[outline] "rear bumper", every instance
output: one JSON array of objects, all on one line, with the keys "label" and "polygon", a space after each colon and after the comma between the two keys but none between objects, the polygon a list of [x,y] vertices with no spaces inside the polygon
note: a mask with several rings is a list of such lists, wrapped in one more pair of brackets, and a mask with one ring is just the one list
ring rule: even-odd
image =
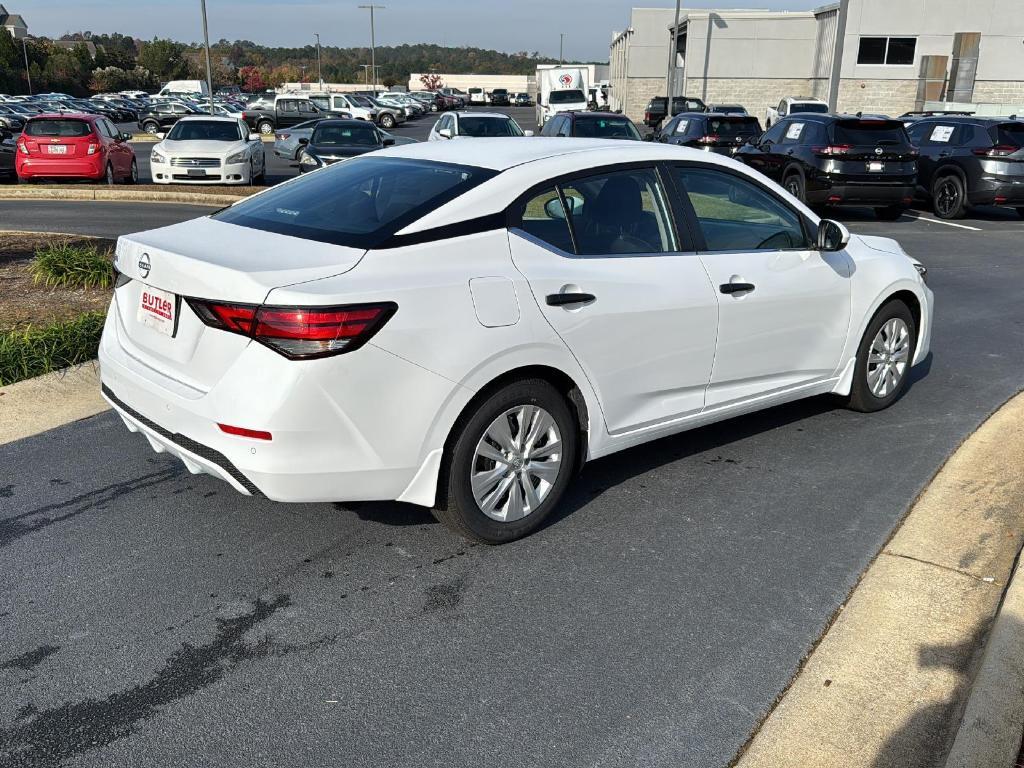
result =
[{"label": "rear bumper", "polygon": [[[143,433],[154,450],[177,456],[192,473],[205,473],[220,478],[240,492],[286,502],[393,500],[403,496],[430,454],[443,445],[430,445],[427,437],[444,406],[459,386],[369,344],[351,354],[311,361],[289,361],[256,342],[248,344],[207,392],[196,390],[164,374],[160,360],[142,358],[138,348],[125,349],[124,330],[115,308],[108,316],[99,350],[102,393],[131,431]],[[253,439],[223,433],[218,423],[270,431],[272,440]],[[431,503],[430,494],[413,500]]]},{"label": "rear bumper", "polygon": [[808,202],[840,206],[849,205],[853,206],[876,205],[896,205],[910,202],[915,194],[915,185],[912,180],[905,183],[833,183],[826,188],[807,192]]},{"label": "rear bumper", "polygon": [[106,160],[100,155],[95,155],[89,158],[79,158],[55,160],[25,156],[19,153],[17,160],[17,172],[18,176],[25,179],[36,178],[76,178],[99,179],[104,176]]},{"label": "rear bumper", "polygon": [[1007,177],[1003,176],[986,175],[981,177],[976,184],[974,189],[970,190],[967,195],[969,203],[973,205],[994,205],[1024,206],[1024,176]]}]

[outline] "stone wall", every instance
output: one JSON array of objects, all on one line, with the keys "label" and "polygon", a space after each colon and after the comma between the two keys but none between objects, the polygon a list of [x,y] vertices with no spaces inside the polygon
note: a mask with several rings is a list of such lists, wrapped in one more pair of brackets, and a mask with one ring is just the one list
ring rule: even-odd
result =
[{"label": "stone wall", "polygon": [[634,78],[627,79],[627,90],[622,109],[627,116],[639,125],[643,122],[645,109],[651,98],[658,96],[664,96],[666,91],[666,81],[665,77],[655,78]]},{"label": "stone wall", "polygon": [[973,102],[978,103],[987,103],[1024,105],[1024,81],[976,81],[973,93]]},{"label": "stone wall", "polygon": [[703,99],[707,103],[737,103],[745,106],[749,113],[763,121],[767,106],[776,106],[785,96],[813,96],[814,82],[811,78],[779,79],[710,78],[706,81],[702,78],[687,78],[685,95]]},{"label": "stone wall", "polygon": [[839,112],[853,113],[860,112],[883,114],[896,117],[914,109],[918,92],[919,79],[853,79],[847,78],[841,80],[837,107]]}]

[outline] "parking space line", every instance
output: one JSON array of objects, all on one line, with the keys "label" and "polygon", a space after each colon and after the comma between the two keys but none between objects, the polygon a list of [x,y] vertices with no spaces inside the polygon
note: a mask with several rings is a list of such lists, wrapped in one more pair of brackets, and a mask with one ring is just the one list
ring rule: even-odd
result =
[{"label": "parking space line", "polygon": [[979,232],[984,231],[980,228],[974,227],[937,219],[903,213],[905,217],[930,223],[939,224],[956,228]]}]

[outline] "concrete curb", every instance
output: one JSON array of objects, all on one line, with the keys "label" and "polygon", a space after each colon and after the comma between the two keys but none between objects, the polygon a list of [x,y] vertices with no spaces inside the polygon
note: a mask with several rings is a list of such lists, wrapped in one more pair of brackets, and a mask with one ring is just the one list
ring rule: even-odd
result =
[{"label": "concrete curb", "polygon": [[1014,576],[1008,587],[985,649],[981,667],[974,681],[961,723],[944,768],[1012,768],[1016,765],[1024,731],[1024,562],[1018,561]]},{"label": "concrete curb", "polygon": [[99,367],[96,360],[48,374],[0,387],[0,445],[31,436],[106,411],[109,407],[100,394]]},{"label": "concrete curb", "polygon": [[245,196],[212,194],[150,191],[142,191],[104,187],[88,187],[84,186],[80,189],[64,189],[20,187],[0,188],[0,200],[48,200],[145,202],[227,206],[245,198]]},{"label": "concrete curb", "polygon": [[[933,478],[832,619],[758,729],[732,763],[740,768],[835,768],[932,768],[945,764],[958,737],[964,762],[950,763],[949,768],[1010,768],[1020,746],[1024,685],[1024,586],[1002,599],[1015,570],[1024,536],[1024,393],[1008,401],[962,443]],[[978,699],[973,711],[962,717],[974,684]],[[989,633],[1002,604],[1005,615],[998,633]],[[1010,763],[994,762],[985,751],[1010,758]],[[988,650],[985,670],[981,663],[987,637]],[[959,737],[961,721],[967,730]]]}]

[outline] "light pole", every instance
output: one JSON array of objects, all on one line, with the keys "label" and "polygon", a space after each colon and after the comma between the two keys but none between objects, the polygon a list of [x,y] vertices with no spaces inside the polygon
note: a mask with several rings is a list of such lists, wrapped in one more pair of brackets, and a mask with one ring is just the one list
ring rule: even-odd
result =
[{"label": "light pole", "polygon": [[383,5],[368,4],[357,6],[362,9],[369,9],[370,13],[371,49],[371,62],[370,66],[373,73],[373,90],[376,94],[377,88],[377,80],[375,58],[375,9],[386,9]]},{"label": "light pole", "polygon": [[678,41],[678,31],[680,11],[680,0],[676,0],[675,11],[674,25],[672,29],[672,37],[669,54],[666,86],[667,90],[666,114],[668,118],[672,118],[672,105],[673,93],[675,89],[675,65],[677,53]]},{"label": "light pole", "polygon": [[210,114],[214,115],[214,109],[212,79],[212,71],[206,8],[205,0],[200,0],[204,38],[206,71],[208,88],[209,106]]},{"label": "light pole", "polygon": [[22,37],[23,51],[28,89],[28,94],[32,96],[32,87],[29,63],[27,52],[26,41],[24,37]]},{"label": "light pole", "polygon": [[559,66],[562,66],[564,61],[563,50],[564,52],[564,38],[565,34],[560,32],[560,45],[559,62]]},{"label": "light pole", "polygon": [[369,73],[372,65],[368,64],[362,64],[360,65],[364,70],[364,82],[369,88]]},{"label": "light pole", "polygon": [[316,38],[317,44],[317,61],[318,81],[318,85],[321,89],[323,86],[322,72],[321,65],[321,54],[320,37],[319,33],[314,33]]}]

